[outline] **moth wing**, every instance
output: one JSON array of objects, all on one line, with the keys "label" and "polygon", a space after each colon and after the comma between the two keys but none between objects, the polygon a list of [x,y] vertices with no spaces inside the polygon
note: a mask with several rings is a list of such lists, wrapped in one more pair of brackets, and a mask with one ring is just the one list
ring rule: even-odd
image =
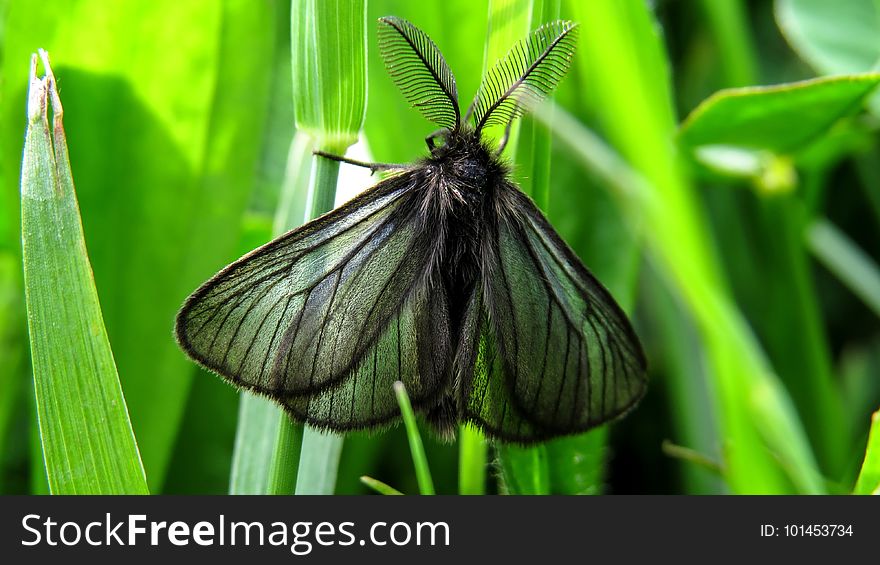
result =
[{"label": "moth wing", "polygon": [[478,288],[471,297],[462,326],[462,333],[456,359],[456,373],[460,381],[460,401],[464,419],[480,428],[488,436],[502,440],[529,443],[548,439],[556,434],[542,428],[525,417],[513,400],[495,331],[489,320],[489,312],[484,302],[484,291]]},{"label": "moth wing", "polygon": [[431,288],[425,283],[411,296],[398,315],[384,328],[375,344],[366,353],[351,373],[340,384],[314,394],[289,397],[282,403],[295,419],[320,428],[338,431],[367,428],[387,423],[399,417],[400,411],[392,386],[397,379],[403,382],[414,408],[418,410],[435,404],[445,387],[449,363],[449,345],[448,310],[445,292],[439,287]]},{"label": "moth wing", "polygon": [[[481,327],[481,346],[495,358],[482,364],[487,376],[477,379],[465,397],[471,419],[507,440],[529,442],[587,430],[625,413],[641,398],[646,388],[646,361],[639,342],[629,322],[610,294],[587,270],[527,196],[512,187],[504,192],[513,200],[502,200],[502,213],[498,222],[496,242],[484,268],[486,322]],[[487,409],[494,402],[502,409]],[[489,402],[482,396],[496,396]]]},{"label": "moth wing", "polygon": [[[294,396],[313,395],[363,373],[364,361],[374,354],[381,354],[383,362],[400,369],[403,381],[427,367],[435,368],[421,375],[424,393],[439,386],[441,361],[431,358],[419,360],[419,366],[402,350],[429,338],[417,321],[426,302],[416,296],[430,264],[432,243],[417,222],[413,172],[406,172],[381,182],[345,205],[266,244],[223,269],[188,298],[178,315],[176,333],[181,346],[195,360],[240,386],[283,401]],[[437,348],[419,347],[420,354],[435,355],[445,347],[442,343]],[[439,317],[445,314],[445,301],[430,305]],[[388,328],[403,323],[404,333],[391,337]],[[391,339],[397,339],[397,352],[392,351]]]}]

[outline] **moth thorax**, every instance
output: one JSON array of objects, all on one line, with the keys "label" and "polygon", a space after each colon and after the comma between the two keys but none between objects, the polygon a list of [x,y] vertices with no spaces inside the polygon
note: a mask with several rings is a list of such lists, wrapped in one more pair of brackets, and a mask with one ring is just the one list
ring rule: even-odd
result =
[{"label": "moth thorax", "polygon": [[460,181],[475,188],[480,188],[484,186],[487,178],[488,172],[486,163],[480,159],[470,156],[465,157],[454,161],[452,169],[456,178]]}]

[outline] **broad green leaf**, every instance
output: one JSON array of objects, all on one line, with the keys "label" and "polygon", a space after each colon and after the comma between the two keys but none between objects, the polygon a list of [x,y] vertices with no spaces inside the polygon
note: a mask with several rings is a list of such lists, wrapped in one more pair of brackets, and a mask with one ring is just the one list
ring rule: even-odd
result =
[{"label": "broad green leaf", "polygon": [[[147,494],[148,490],[104,324],[85,244],[68,156],[67,142],[62,122],[62,109],[48,60],[43,53],[46,78],[37,78],[36,55],[32,60],[27,129],[22,167],[21,193],[23,258],[32,361],[41,438],[50,492],[57,494]],[[53,123],[51,134],[48,118],[49,99],[52,107]]]},{"label": "broad green leaf", "polygon": [[[97,0],[60,0],[50,3],[11,2],[6,23],[5,58],[15,61],[42,44],[55,54],[57,75],[65,90],[68,135],[73,141],[71,159],[77,174],[83,223],[107,326],[151,488],[160,491],[194,374],[192,365],[179,350],[171,334],[175,314],[186,295],[234,256],[242,214],[251,192],[268,94],[269,75],[262,64],[272,57],[271,4],[244,0],[210,3],[177,2],[170,0],[108,4]],[[5,67],[2,85],[2,181],[5,193],[12,181],[10,161],[20,158],[19,102],[23,80],[16,65]]]},{"label": "broad green leaf", "polygon": [[825,0],[777,0],[775,5],[777,21],[786,38],[800,56],[822,74],[858,73],[873,69],[880,59],[880,43],[876,40],[880,34],[880,8],[874,0],[848,0],[844,2],[836,2]]},{"label": "broad green leaf", "polygon": [[728,147],[765,150],[780,154],[791,154],[818,140],[839,120],[858,111],[866,97],[870,95],[880,81],[880,74],[867,73],[856,75],[808,80],[801,82],[763,87],[748,87],[722,90],[711,96],[689,115],[681,127],[679,138],[681,143],[691,148],[704,147]]},{"label": "broad green leaf", "polygon": [[853,494],[880,494],[880,412],[875,412],[872,417],[872,422],[864,459],[862,466]]}]

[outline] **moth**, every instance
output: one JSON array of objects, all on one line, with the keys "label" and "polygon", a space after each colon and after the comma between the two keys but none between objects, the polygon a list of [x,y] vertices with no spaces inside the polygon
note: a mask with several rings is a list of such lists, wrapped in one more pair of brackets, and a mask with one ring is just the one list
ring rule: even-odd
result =
[{"label": "moth", "polygon": [[[237,386],[267,396],[282,406],[293,420],[334,432],[381,428],[401,419],[392,384],[402,380],[414,407],[442,435],[450,438],[459,423],[470,423],[495,440],[527,444],[585,431],[631,410],[646,390],[646,358],[630,323],[607,290],[589,272],[532,201],[511,181],[510,168],[500,157],[511,123],[552,91],[570,67],[578,30],[576,23],[558,21],[544,25],[521,41],[487,74],[464,118],[460,113],[454,76],[433,41],[413,24],[394,16],[379,19],[379,48],[389,74],[411,105],[441,128],[426,139],[430,154],[408,166],[371,165],[325,154],[321,156],[376,169],[392,169],[392,174],[349,202],[243,256],[202,285],[185,302],[176,319],[176,336],[182,349],[194,360]],[[494,148],[483,136],[487,126],[506,126],[504,139]]]}]

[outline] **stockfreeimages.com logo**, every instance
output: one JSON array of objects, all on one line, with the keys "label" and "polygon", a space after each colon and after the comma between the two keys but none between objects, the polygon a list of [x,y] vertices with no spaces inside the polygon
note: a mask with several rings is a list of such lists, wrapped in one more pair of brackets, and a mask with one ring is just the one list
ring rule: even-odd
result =
[{"label": "stockfreeimages.com logo", "polygon": [[267,546],[288,547],[293,555],[308,555],[317,546],[408,546],[449,547],[450,533],[447,522],[374,522],[370,525],[368,537],[359,539],[355,534],[355,524],[351,522],[272,522],[267,524],[257,521],[227,521],[225,515],[219,515],[216,521],[200,521],[193,524],[181,521],[150,521],[145,514],[128,515],[124,520],[113,519],[110,513],[106,513],[103,520],[83,523],[75,521],[58,522],[51,517],[29,514],[22,519],[24,534],[21,541],[23,546],[75,546],[83,544],[96,547],[149,545],[154,546],[169,544],[176,546]]}]

